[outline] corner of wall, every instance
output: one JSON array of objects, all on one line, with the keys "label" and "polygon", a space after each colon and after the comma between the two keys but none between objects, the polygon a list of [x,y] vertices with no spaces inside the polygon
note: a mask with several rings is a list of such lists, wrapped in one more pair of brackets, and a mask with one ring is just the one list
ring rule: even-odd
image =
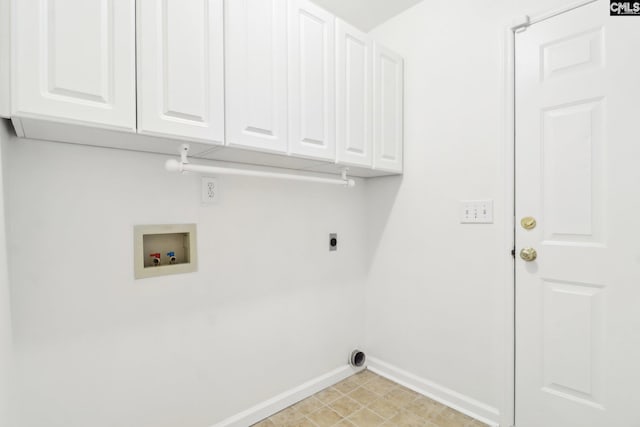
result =
[{"label": "corner of wall", "polygon": [[7,120],[1,120],[0,127],[0,221],[0,426],[13,426],[11,408],[11,400],[12,380],[11,376],[13,360],[13,347],[10,296],[6,241],[5,223],[4,182],[3,175],[4,149],[8,140],[11,136]]}]

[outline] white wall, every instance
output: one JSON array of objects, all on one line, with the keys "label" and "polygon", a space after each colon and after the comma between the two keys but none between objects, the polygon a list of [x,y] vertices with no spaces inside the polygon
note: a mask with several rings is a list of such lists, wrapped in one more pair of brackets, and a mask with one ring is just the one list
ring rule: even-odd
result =
[{"label": "white wall", "polygon": [[[11,393],[13,365],[13,352],[10,301],[10,293],[8,277],[5,226],[5,206],[2,182],[3,178],[2,170],[5,166],[4,157],[4,152],[0,156],[0,426],[13,427],[11,407],[12,401]],[[0,144],[9,138],[8,127],[6,123],[0,121]]]},{"label": "white wall", "polygon": [[[345,366],[350,351],[363,341],[364,313],[363,287],[366,269],[364,184],[360,181],[354,190],[317,184],[242,178],[220,178],[223,199],[217,206],[201,207],[199,177],[171,174],[163,171],[164,156],[14,139],[4,146],[8,168],[6,182],[14,330],[20,385],[20,427],[205,427],[341,366]],[[199,273],[154,279],[133,280],[133,225],[161,223],[198,223]],[[328,233],[339,232],[339,252],[328,253]]]},{"label": "white wall", "polygon": [[[371,355],[427,381],[461,394],[471,410],[473,399],[501,413],[504,426],[509,422],[506,395],[507,342],[508,322],[506,311],[508,300],[505,272],[511,262],[505,235],[505,166],[503,124],[503,44],[507,26],[517,17],[526,13],[537,13],[572,2],[568,0],[544,1],[466,0],[453,4],[427,0],[417,5],[374,30],[373,37],[405,57],[405,173],[402,179],[378,179],[370,181],[367,188],[370,236],[370,264],[367,299],[367,349]],[[490,225],[459,225],[459,200],[494,199],[495,224]]]}]

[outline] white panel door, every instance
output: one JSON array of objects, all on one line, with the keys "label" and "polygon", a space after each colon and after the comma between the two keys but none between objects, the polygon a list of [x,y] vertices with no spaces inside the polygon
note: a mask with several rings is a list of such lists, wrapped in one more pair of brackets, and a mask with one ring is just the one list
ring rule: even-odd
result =
[{"label": "white panel door", "polygon": [[289,153],[305,157],[335,160],[335,72],[334,68],[335,56],[335,19],[333,15],[308,0],[289,0],[289,77]]},{"label": "white panel door", "polygon": [[345,165],[372,167],[373,155],[373,45],[369,36],[338,18],[336,24],[336,105],[337,163]]},{"label": "white panel door", "polygon": [[223,16],[223,0],[138,0],[138,52],[138,131],[142,133],[221,144],[224,140],[224,73]]},{"label": "white panel door", "polygon": [[13,2],[14,12],[14,39],[15,59],[12,72],[13,86],[13,115],[20,117],[35,117],[116,129],[135,130],[135,0],[20,0]]},{"label": "white panel door", "polygon": [[284,152],[288,151],[287,127],[287,0],[227,0],[225,4],[226,88],[226,136],[228,145],[267,151]]},{"label": "white panel door", "polygon": [[[516,423],[518,427],[577,427],[640,426],[639,398],[640,362],[640,244],[635,226],[640,210],[640,167],[640,129],[637,124],[640,116],[640,26],[635,18],[609,17],[609,1],[601,0],[534,25],[516,35],[516,251],[528,248],[537,250],[537,260],[527,262],[517,255],[516,266]],[[524,217],[535,217],[538,226],[529,230],[519,224]]]},{"label": "white panel door", "polygon": [[393,52],[377,43],[374,43],[374,168],[392,172],[402,172],[403,168],[403,59]]}]

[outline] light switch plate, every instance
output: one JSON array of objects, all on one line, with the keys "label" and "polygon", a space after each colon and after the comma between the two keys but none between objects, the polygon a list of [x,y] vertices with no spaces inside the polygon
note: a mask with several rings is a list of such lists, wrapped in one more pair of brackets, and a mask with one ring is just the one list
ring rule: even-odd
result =
[{"label": "light switch plate", "polygon": [[493,223],[493,200],[469,200],[460,202],[460,222],[464,224],[489,224]]}]

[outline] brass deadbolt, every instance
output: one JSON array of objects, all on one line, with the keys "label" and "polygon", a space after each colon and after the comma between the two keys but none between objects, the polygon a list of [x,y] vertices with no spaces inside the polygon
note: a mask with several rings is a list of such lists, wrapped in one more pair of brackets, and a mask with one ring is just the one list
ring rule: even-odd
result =
[{"label": "brass deadbolt", "polygon": [[524,229],[529,230],[533,229],[536,227],[537,223],[534,217],[524,217],[521,221],[521,225]]}]

